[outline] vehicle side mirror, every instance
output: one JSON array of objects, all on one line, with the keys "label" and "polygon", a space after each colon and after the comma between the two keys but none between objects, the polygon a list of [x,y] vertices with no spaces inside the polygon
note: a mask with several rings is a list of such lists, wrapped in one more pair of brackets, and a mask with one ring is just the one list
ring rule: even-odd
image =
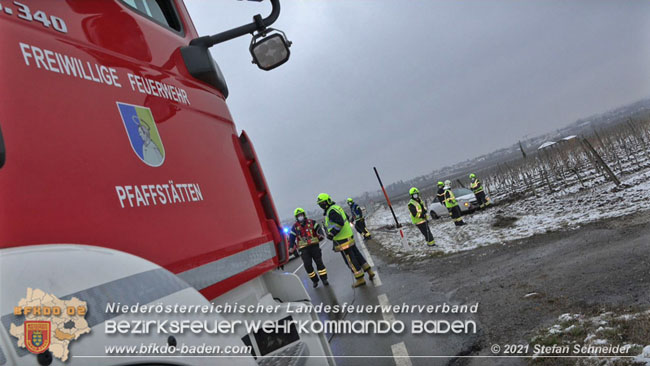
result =
[{"label": "vehicle side mirror", "polygon": [[266,71],[271,70],[283,64],[288,61],[290,54],[289,48],[291,44],[281,32],[270,28],[269,30],[276,32],[270,35],[264,34],[258,34],[253,37],[250,47],[250,52],[253,58],[252,62],[258,66],[261,69]]}]

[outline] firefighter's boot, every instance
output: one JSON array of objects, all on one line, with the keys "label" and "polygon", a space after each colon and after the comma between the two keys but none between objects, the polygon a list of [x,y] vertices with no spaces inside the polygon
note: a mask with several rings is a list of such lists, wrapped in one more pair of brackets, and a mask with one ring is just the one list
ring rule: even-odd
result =
[{"label": "firefighter's boot", "polygon": [[324,286],[329,286],[327,271],[327,270],[328,269],[324,268],[320,270],[318,270],[318,274]]},{"label": "firefighter's boot", "polygon": [[318,278],[315,271],[311,271],[313,272],[308,273],[309,278],[311,279],[313,283],[313,287],[316,288],[318,285]]},{"label": "firefighter's boot", "polygon": [[358,278],[352,285],[353,289],[354,288],[366,285],[366,282],[364,278]]},{"label": "firefighter's boot", "polygon": [[355,288],[361,286],[366,285],[366,282],[364,278],[364,274],[363,271],[358,271],[360,272],[355,273],[355,277],[356,281],[352,284],[352,287]]},{"label": "firefighter's boot", "polygon": [[369,279],[372,281],[374,279],[375,275],[374,271],[372,269],[368,263],[367,263],[363,265],[363,270],[369,275]]}]

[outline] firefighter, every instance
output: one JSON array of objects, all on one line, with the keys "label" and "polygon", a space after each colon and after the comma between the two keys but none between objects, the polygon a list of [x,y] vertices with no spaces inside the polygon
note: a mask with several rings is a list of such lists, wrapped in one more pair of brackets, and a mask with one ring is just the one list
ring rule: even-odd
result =
[{"label": "firefighter", "polygon": [[479,209],[482,209],[488,206],[490,203],[487,201],[485,193],[481,183],[474,173],[469,174],[470,182],[470,187],[474,194],[476,198],[479,205]]},{"label": "firefighter", "polygon": [[365,219],[361,207],[357,204],[356,204],[352,198],[348,198],[347,201],[348,205],[350,206],[352,223],[353,223],[357,232],[362,235],[364,239],[370,239],[371,235],[366,226]]},{"label": "firefighter", "polygon": [[424,236],[428,246],[432,247],[436,245],[432,234],[428,225],[427,218],[427,210],[419,195],[419,191],[416,187],[412,187],[409,191],[411,198],[408,204],[408,207],[410,214],[412,222],[421,232]]},{"label": "firefighter", "polygon": [[[323,239],[323,233],[321,225],[314,220],[307,218],[304,209],[300,208],[296,208],[294,212],[294,216],[296,220],[289,234],[289,240],[291,245],[297,245],[305,269],[313,283],[313,287],[316,288],[320,278],[325,286],[329,286],[327,275],[327,270],[322,259],[322,253],[319,244]],[[312,260],[317,265],[318,276],[312,265]]]},{"label": "firefighter", "polygon": [[371,281],[374,278],[375,274],[355,244],[353,232],[346,215],[343,209],[332,201],[331,197],[325,193],[320,193],[317,198],[317,203],[324,211],[327,238],[333,241],[333,250],[341,253],[346,263],[354,275],[355,281],[351,287],[358,287],[366,284],[364,277],[364,272],[368,274]]},{"label": "firefighter", "polygon": [[444,189],[444,199],[445,205],[450,212],[450,215],[456,226],[462,226],[467,224],[462,220],[461,211],[454,194],[451,189],[451,181],[446,179]]},{"label": "firefighter", "polygon": [[438,187],[437,195],[437,199],[444,207],[444,184],[442,181],[438,181],[437,185]]}]

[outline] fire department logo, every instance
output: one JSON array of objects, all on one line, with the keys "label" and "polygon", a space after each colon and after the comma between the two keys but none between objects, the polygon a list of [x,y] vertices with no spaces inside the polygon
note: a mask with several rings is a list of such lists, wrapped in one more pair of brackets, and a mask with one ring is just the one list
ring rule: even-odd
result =
[{"label": "fire department logo", "polygon": [[50,321],[24,321],[25,346],[27,350],[35,354],[43,353],[50,345],[51,323]]},{"label": "fire department logo", "polygon": [[154,119],[150,109],[146,107],[117,102],[117,106],[121,116],[122,121],[126,130],[131,146],[138,157],[146,164],[153,167],[161,166],[165,158],[165,152],[163,144]]},{"label": "fire department logo", "polygon": [[[57,358],[64,362],[69,359],[69,345],[83,335],[91,332],[91,328],[85,318],[88,310],[87,303],[75,297],[65,300],[60,299],[53,294],[47,293],[39,289],[27,288],[26,297],[22,298],[14,309],[13,315],[15,319],[11,321],[9,333],[17,338],[16,345],[21,348],[26,348],[30,353],[38,354],[50,351],[53,357]],[[21,325],[21,318],[25,319]]]}]

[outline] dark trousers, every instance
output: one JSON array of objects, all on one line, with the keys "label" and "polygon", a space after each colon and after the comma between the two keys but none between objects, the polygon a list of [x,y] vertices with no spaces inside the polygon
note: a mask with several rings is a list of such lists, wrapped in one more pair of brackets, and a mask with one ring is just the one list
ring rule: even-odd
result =
[{"label": "dark trousers", "polygon": [[475,193],[475,196],[479,205],[480,208],[484,208],[487,202],[485,193],[484,191],[480,191],[482,192]]},{"label": "dark trousers", "polygon": [[370,234],[366,227],[365,220],[365,218],[363,218],[355,220],[354,224],[356,231],[360,234],[365,237],[370,236]]},{"label": "dark trousers", "polygon": [[[316,283],[318,282],[318,277],[320,277],[322,281],[327,281],[327,271],[325,266],[322,260],[322,253],[320,248],[318,244],[312,244],[300,249],[300,254],[306,271],[311,280]],[[315,263],[318,271],[318,276],[312,265],[312,259]]]},{"label": "dark trousers", "polygon": [[459,206],[455,206],[451,208],[451,216],[456,226],[463,225],[461,224],[463,221],[461,215],[461,211]]},{"label": "dark trousers", "polygon": [[433,236],[431,232],[427,221],[424,221],[423,223],[416,225],[417,227],[421,232],[424,236],[427,243],[428,243],[434,240]]},{"label": "dark trousers", "polygon": [[361,278],[364,274],[363,270],[367,270],[371,268],[361,253],[356,245],[354,245],[345,250],[341,251],[342,256],[344,260],[356,278]]}]

